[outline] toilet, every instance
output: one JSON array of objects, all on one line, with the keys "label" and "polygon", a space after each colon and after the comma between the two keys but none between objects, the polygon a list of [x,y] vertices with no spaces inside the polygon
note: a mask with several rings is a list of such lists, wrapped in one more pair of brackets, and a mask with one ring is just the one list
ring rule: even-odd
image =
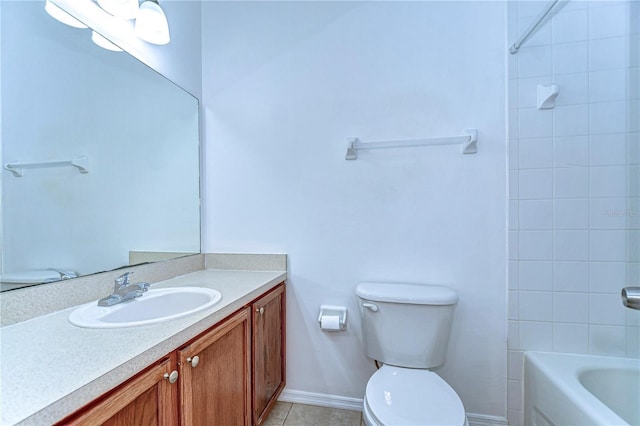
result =
[{"label": "toilet", "polygon": [[362,323],[364,352],[366,356],[383,364],[371,377],[367,383],[363,406],[363,418],[366,426],[441,426],[445,425],[468,426],[464,407],[458,395],[444,380],[431,370],[444,362],[446,354],[454,308],[458,299],[455,290],[442,286],[396,283],[379,283],[363,282],[356,287]]}]

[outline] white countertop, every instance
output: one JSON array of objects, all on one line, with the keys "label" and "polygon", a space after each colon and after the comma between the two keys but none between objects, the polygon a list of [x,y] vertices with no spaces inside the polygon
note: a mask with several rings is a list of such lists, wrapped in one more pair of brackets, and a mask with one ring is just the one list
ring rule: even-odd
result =
[{"label": "white countertop", "polygon": [[0,405],[2,425],[35,425],[52,424],[121,383],[265,292],[286,279],[286,271],[242,271],[206,269],[154,284],[151,288],[186,286],[213,287],[222,293],[222,300],[207,310],[164,323],[120,329],[91,329],[72,326],[67,317],[74,307],[1,328],[0,333]]}]

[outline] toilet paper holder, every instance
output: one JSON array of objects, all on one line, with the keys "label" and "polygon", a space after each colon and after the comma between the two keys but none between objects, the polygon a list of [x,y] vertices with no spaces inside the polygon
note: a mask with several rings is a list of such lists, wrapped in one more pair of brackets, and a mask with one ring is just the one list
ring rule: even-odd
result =
[{"label": "toilet paper holder", "polygon": [[347,313],[347,309],[343,306],[321,305],[320,308],[320,312],[318,318],[318,322],[321,329],[325,331],[341,331],[346,330]]}]

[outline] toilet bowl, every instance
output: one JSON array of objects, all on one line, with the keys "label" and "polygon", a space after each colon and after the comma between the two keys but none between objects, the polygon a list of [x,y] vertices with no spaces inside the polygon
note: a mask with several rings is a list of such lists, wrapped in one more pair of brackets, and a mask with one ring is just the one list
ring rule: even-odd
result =
[{"label": "toilet bowl", "polygon": [[433,425],[452,425],[459,426],[468,425],[463,404],[454,390],[441,378],[434,372],[427,370],[406,368],[384,365],[370,378],[367,384],[363,407],[363,420],[367,426],[397,426],[418,425],[422,426]]}]

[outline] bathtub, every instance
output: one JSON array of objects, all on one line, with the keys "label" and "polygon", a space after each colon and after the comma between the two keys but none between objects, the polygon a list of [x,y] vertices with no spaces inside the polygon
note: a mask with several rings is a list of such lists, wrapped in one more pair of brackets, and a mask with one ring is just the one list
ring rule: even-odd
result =
[{"label": "bathtub", "polygon": [[526,352],[524,363],[524,423],[528,426],[577,425],[583,426],[592,425],[640,425],[640,360],[632,359],[558,353]]}]

